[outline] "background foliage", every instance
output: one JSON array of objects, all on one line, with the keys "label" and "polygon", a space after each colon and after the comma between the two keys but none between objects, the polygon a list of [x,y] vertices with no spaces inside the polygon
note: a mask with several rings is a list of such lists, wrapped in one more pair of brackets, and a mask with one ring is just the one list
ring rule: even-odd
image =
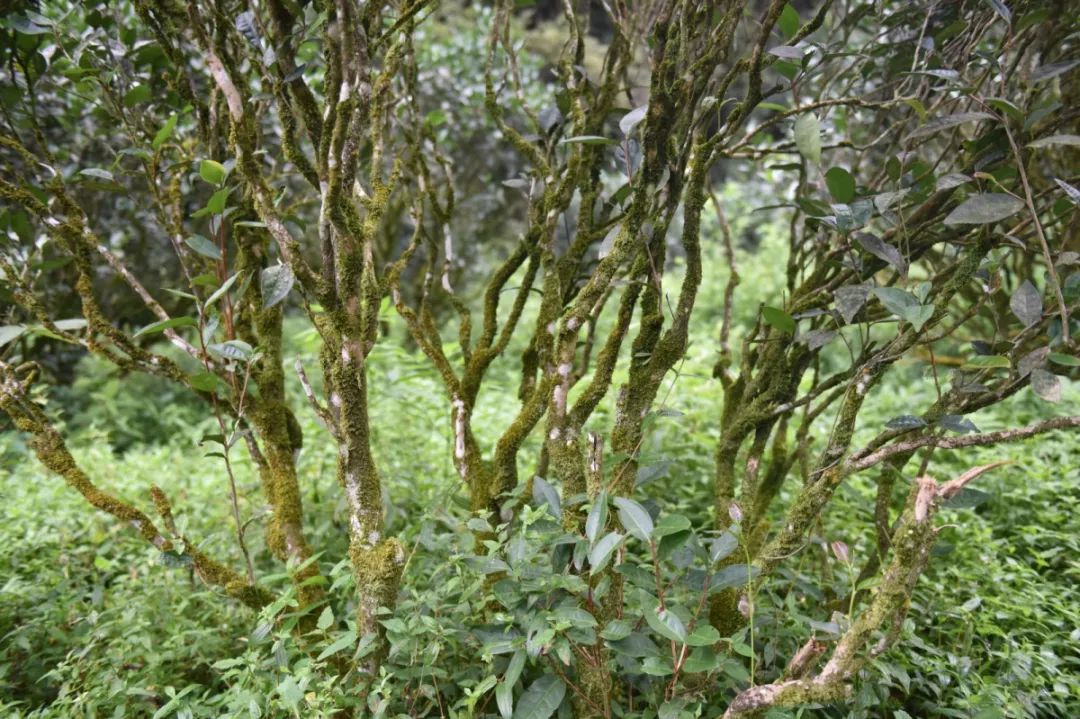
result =
[{"label": "background foliage", "polygon": [[[649,143],[618,123],[646,101],[649,67],[643,53],[627,62],[624,106],[595,125],[610,137],[560,137],[573,123],[564,85],[575,72],[599,78],[615,30],[597,20],[571,68],[567,21],[545,3],[516,12],[505,27],[516,65],[500,50],[494,65],[518,78],[499,87],[510,122],[494,123],[484,83],[489,28],[501,26],[497,8],[445,3],[412,32],[416,96],[387,111],[394,133],[419,124],[438,166],[452,166],[457,211],[433,224],[458,240],[453,257],[434,254],[458,296],[432,293],[422,263],[403,264],[400,299],[377,297],[378,340],[365,359],[372,450],[382,475],[383,534],[404,547],[403,573],[395,607],[376,612],[380,636],[363,633],[361,594],[349,556],[353,501],[336,474],[341,455],[290,368],[327,362],[310,297],[295,289],[283,303],[283,389],[305,439],[294,463],[311,557],[276,557],[259,469],[240,449],[229,454],[255,574],[274,600],[252,611],[201,580],[186,552],[161,552],[100,515],[33,460],[23,432],[0,434],[0,710],[18,716],[279,717],[574,716],[590,698],[574,696],[579,647],[604,645],[623,684],[614,694],[623,717],[719,716],[746,688],[777,681],[811,635],[830,645],[848,631],[876,577],[857,576],[881,542],[874,526],[880,478],[853,473],[809,525],[805,545],[760,585],[744,582],[751,556],[738,503],[729,520],[716,497],[717,450],[731,386],[718,380],[768,341],[797,349],[816,336],[814,370],[792,389],[807,392],[929,320],[930,304],[974,246],[994,245],[948,311],[958,324],[935,341],[905,348],[868,395],[848,444],[860,448],[947,400],[964,409],[940,436],[1013,429],[1049,415],[1080,415],[1075,354],[1063,336],[1057,295],[1075,309],[1080,296],[1076,157],[1078,36],[1069,2],[844,4],[823,41],[787,45],[819,7],[750,2],[747,19],[776,6],[764,96],[744,109],[721,97],[700,135],[748,114],[746,133],[707,175],[722,215],[702,213],[702,277],[685,342],[640,421],[641,445],[604,456],[606,476],[631,467],[633,503],[616,500],[587,543],[565,517],[605,502],[572,493],[546,465],[545,424],[527,437],[516,460],[521,479],[490,512],[478,507],[455,463],[455,412],[432,354],[462,363],[461,303],[481,311],[485,283],[536,224],[536,173],[514,143],[530,112],[544,136],[526,136],[560,163],[599,146],[595,187],[608,199],[629,188]],[[1065,429],[1022,444],[935,453],[929,471],[942,480],[1000,459],[1012,460],[942,509],[940,538],[894,647],[861,669],[851,702],[768,710],[768,717],[1068,717],[1080,706],[1080,524],[1075,511],[1080,465],[1075,433]],[[225,122],[225,101],[215,95],[220,117],[199,117],[176,81],[158,82],[173,66],[163,49],[137,29],[138,3],[15,4],[0,21],[9,73],[0,86],[5,123],[60,149],[51,162],[107,245],[177,317],[189,311],[186,296],[158,293],[185,273],[180,258],[207,271],[202,298],[226,279],[197,240],[182,252],[163,240],[169,225],[147,200],[140,165],[174,143],[186,227],[216,239],[228,217],[256,233],[251,197],[238,189],[218,195],[241,171],[230,161],[208,166],[196,137],[200,123]],[[84,304],[72,290],[79,269],[18,202],[5,202],[0,218],[5,237],[3,360],[35,360],[48,382],[32,394],[101,488],[149,507],[148,487],[167,486],[179,535],[198,538],[196,549],[240,567],[216,420],[193,388],[73,348]],[[478,446],[493,448],[518,416],[523,361],[534,341],[518,331],[491,365],[469,419]],[[261,150],[288,230],[309,238],[318,223],[318,200],[283,156],[284,130],[260,113],[268,139]],[[379,260],[389,264],[431,223],[419,185],[388,197],[371,240]],[[814,274],[875,283],[854,309],[794,311],[795,281]],[[693,253],[677,239],[687,219],[681,210],[665,216],[662,317],[674,323],[675,288],[692,284]],[[94,276],[94,296],[116,327],[134,332],[157,318],[113,273]],[[319,45],[325,15],[309,5],[294,50],[315,92],[325,92]],[[732,589],[745,622],[728,637],[713,630],[701,588],[711,582],[712,593]],[[1040,239],[1046,227],[1054,253],[1042,253],[1029,220],[991,221],[964,201],[992,194],[990,214],[1030,198]],[[799,439],[816,456],[846,419],[828,403]],[[582,198],[575,193],[550,233],[561,254],[578,238]],[[796,466],[765,517],[775,527],[803,495]],[[201,368],[153,332],[138,345],[176,363],[189,380]],[[577,289],[613,249],[614,231],[590,247],[570,285]],[[837,88],[866,95],[821,115],[792,111]],[[621,348],[609,386],[634,386],[637,344]],[[592,591],[609,580],[622,586],[618,620],[595,607]],[[600,432],[619,422],[619,398],[608,391],[588,420]],[[244,39],[264,52],[263,33],[234,18],[247,3],[217,3]],[[16,294],[31,286],[45,316],[76,322],[51,332]],[[404,310],[430,296],[431,333],[416,332]],[[541,291],[525,289],[520,328],[539,324]],[[593,318],[600,341],[617,331],[614,303]],[[953,214],[966,206],[987,229],[957,228]],[[896,510],[914,475],[911,467],[885,501]],[[255,82],[251,101],[261,112],[273,104],[269,89]],[[732,40],[738,54],[754,47],[754,24]],[[668,647],[684,646],[690,662],[674,671]],[[962,398],[982,391],[1002,396],[971,409]],[[874,88],[891,83],[906,90],[883,102]],[[313,393],[328,398],[333,388],[313,371]],[[629,274],[612,279],[612,293],[640,280]],[[733,266],[741,278],[736,302],[729,303]],[[657,594],[679,610],[657,615]],[[959,106],[995,92],[980,110]],[[48,121],[32,128],[27,104]],[[736,446],[740,468],[755,450]],[[732,96],[752,92],[739,77]]]}]

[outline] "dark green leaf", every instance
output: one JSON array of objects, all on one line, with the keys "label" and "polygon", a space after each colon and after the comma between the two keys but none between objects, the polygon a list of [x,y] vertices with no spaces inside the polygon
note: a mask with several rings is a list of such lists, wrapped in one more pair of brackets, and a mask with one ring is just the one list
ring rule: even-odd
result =
[{"label": "dark green leaf", "polygon": [[710,558],[713,563],[723,560],[739,547],[739,539],[730,532],[725,531],[710,543]]},{"label": "dark green leaf", "polygon": [[565,684],[558,677],[551,675],[543,675],[531,684],[522,695],[514,712],[514,719],[547,719],[554,714],[563,700],[566,689]]},{"label": "dark green leaf", "polygon": [[1039,67],[1032,74],[1032,83],[1038,83],[1048,80],[1070,71],[1074,68],[1080,65],[1080,60],[1074,60],[1047,64]]},{"label": "dark green leaf", "polygon": [[856,190],[856,184],[854,178],[846,169],[837,166],[831,168],[826,172],[825,177],[826,183],[831,195],[837,202],[844,203],[849,203],[854,199]]},{"label": "dark green leaf", "polygon": [[744,564],[736,564],[724,567],[717,572],[712,578],[709,589],[710,593],[731,587],[740,586],[744,586],[761,572],[758,567]]},{"label": "dark green leaf", "polygon": [[533,482],[533,501],[536,506],[546,506],[549,512],[556,520],[561,520],[561,503],[558,493],[553,486],[541,477],[534,477]]},{"label": "dark green leaf", "polygon": [[152,96],[152,91],[150,86],[141,84],[135,86],[125,93],[123,100],[124,106],[129,108],[142,103],[148,102]]},{"label": "dark green leaf", "polygon": [[259,48],[262,46],[255,22],[254,14],[250,11],[246,11],[236,16],[235,25],[237,29],[254,47]]},{"label": "dark green leaf", "polygon": [[612,502],[617,506],[619,519],[622,525],[630,534],[643,541],[649,542],[654,527],[651,517],[645,509],[638,503],[626,497],[615,497]]},{"label": "dark green leaf", "polygon": [[1041,138],[1030,143],[1028,143],[1028,147],[1035,148],[1040,148],[1059,145],[1080,146],[1080,135],[1061,134]]},{"label": "dark green leaf", "polygon": [[220,248],[206,237],[199,235],[193,235],[185,239],[185,244],[196,253],[214,260],[220,260],[222,256]]},{"label": "dark green leaf", "polygon": [[998,119],[992,114],[983,112],[966,112],[933,119],[910,133],[904,140],[907,141],[931,135],[946,129],[973,122]]},{"label": "dark green leaf", "polygon": [[936,422],[940,427],[960,434],[964,434],[974,432],[979,432],[978,427],[968,418],[958,415],[944,415]]},{"label": "dark green leaf", "polygon": [[262,270],[260,274],[260,281],[263,309],[271,308],[286,298],[294,283],[294,275],[290,268],[284,265],[273,265]]},{"label": "dark green leaf", "polygon": [[985,193],[971,196],[952,211],[944,220],[944,224],[948,226],[963,224],[986,224],[996,222],[1006,218],[1020,211],[1024,205],[1023,201],[1011,195],[1000,193]]},{"label": "dark green leaf", "polygon": [[868,298],[872,288],[868,285],[861,284],[837,288],[834,294],[837,309],[847,323],[851,323]]},{"label": "dark green leaf", "polygon": [[590,551],[588,557],[590,568],[590,574],[592,575],[602,571],[623,539],[623,535],[617,532],[611,532],[600,539]]},{"label": "dark green leaf", "polygon": [[644,611],[646,621],[652,629],[665,638],[669,640],[685,644],[687,637],[687,631],[683,621],[669,608],[663,609],[658,605],[653,608]]},{"label": "dark green leaf", "polygon": [[1041,398],[1047,401],[1056,403],[1060,401],[1062,396],[1062,386],[1060,377],[1042,369],[1033,369],[1030,375],[1030,383],[1032,391]]},{"label": "dark green leaf", "polygon": [[944,503],[943,506],[951,509],[972,508],[979,506],[993,497],[986,492],[970,487],[964,487]]},{"label": "dark green leaf", "polygon": [[926,426],[927,423],[920,417],[912,415],[902,415],[889,420],[886,424],[886,428],[891,429],[905,430],[918,428]]},{"label": "dark green leaf", "polygon": [[1028,279],[1019,285],[1010,298],[1010,308],[1015,316],[1026,326],[1032,325],[1041,320],[1043,312],[1043,304],[1042,295]]},{"label": "dark green leaf", "polygon": [[322,661],[345,649],[356,646],[357,642],[357,635],[355,630],[349,630],[339,638],[324,649],[317,657],[317,661]]},{"label": "dark green leaf", "polygon": [[858,242],[866,251],[884,261],[906,276],[908,269],[908,264],[900,251],[896,248],[887,244],[875,235],[864,232],[858,232],[853,235]]}]

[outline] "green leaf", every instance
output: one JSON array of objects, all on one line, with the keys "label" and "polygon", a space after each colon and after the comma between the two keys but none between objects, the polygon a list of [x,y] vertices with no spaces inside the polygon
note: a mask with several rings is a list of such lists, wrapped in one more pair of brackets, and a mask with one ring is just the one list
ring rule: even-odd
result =
[{"label": "green leaf", "polygon": [[0,326],[0,347],[1,347],[13,341],[23,334],[27,328],[23,325],[9,325],[5,326]]},{"label": "green leaf", "polygon": [[284,265],[274,265],[263,269],[260,274],[260,284],[263,309],[272,307],[284,300],[293,286],[295,278],[290,268]]},{"label": "green leaf", "polygon": [[708,624],[701,624],[692,631],[687,638],[686,643],[692,646],[711,646],[721,639],[719,632],[712,626]]},{"label": "green leaf", "polygon": [[[769,53],[777,57],[789,60],[796,60],[801,61],[805,55],[805,51],[797,47],[785,45],[780,45],[768,49]],[[780,109],[777,111],[784,112],[789,108],[782,106],[778,106],[774,103],[760,103],[757,108],[766,109]],[[764,107],[771,104],[774,107],[768,108]]]},{"label": "green leaf", "polygon": [[182,316],[156,322],[142,328],[135,333],[133,337],[138,337],[151,334],[178,327],[193,326],[197,325],[197,321],[193,317]]},{"label": "green leaf", "polygon": [[188,566],[193,563],[193,559],[190,554],[171,551],[162,551],[159,555],[159,560],[161,564],[171,568],[176,568]]},{"label": "green leaf", "polygon": [[225,167],[221,164],[215,161],[207,159],[201,161],[199,168],[199,173],[203,180],[214,185],[220,185],[225,179],[227,175]]},{"label": "green leaf", "polygon": [[590,543],[594,543],[607,524],[608,512],[608,505],[607,492],[603,489],[596,498],[593,503],[586,520],[585,529],[586,536]]},{"label": "green leaf", "polygon": [[1064,135],[1055,135],[1041,138],[1030,143],[1026,146],[1033,148],[1041,148],[1051,146],[1061,145],[1080,146],[1080,136],[1076,135],[1062,134]]},{"label": "green leaf", "polygon": [[720,665],[720,655],[710,647],[703,646],[694,649],[687,659],[683,666],[683,670],[688,673],[707,673],[716,670]]},{"label": "green leaf", "polygon": [[856,184],[854,178],[846,169],[837,166],[829,169],[825,175],[826,184],[831,194],[836,201],[842,203],[846,203],[850,202],[854,199],[856,190]]},{"label": "green leaf", "polygon": [[904,142],[938,133],[940,131],[968,123],[989,120],[997,120],[995,115],[985,112],[966,112],[933,119],[911,132],[904,138]]},{"label": "green leaf", "polygon": [[201,235],[192,235],[184,240],[185,244],[196,253],[214,260],[220,260],[222,256],[220,248],[207,238]]},{"label": "green leaf", "polygon": [[213,214],[221,214],[225,210],[230,192],[229,188],[223,188],[213,193],[206,205],[206,209]]},{"label": "green leaf", "polygon": [[83,329],[89,324],[85,318],[73,318],[69,319],[57,320],[53,322],[56,328],[62,331],[68,332]]},{"label": "green leaf", "polygon": [[347,648],[354,647],[357,642],[357,634],[355,630],[349,630],[338,639],[324,649],[317,657],[317,661],[321,661]]},{"label": "green leaf", "polygon": [[81,170],[80,170],[78,174],[103,180],[110,182],[115,182],[115,177],[111,172],[98,168],[86,168]]},{"label": "green leaf", "polygon": [[623,539],[623,535],[617,532],[611,532],[599,540],[592,548],[589,552],[588,557],[590,568],[590,575],[594,575],[604,569],[612,555]]},{"label": "green leaf", "polygon": [[871,288],[868,284],[860,284],[840,287],[835,290],[834,295],[836,308],[847,323],[851,323],[868,298]]},{"label": "green leaf", "polygon": [[629,136],[638,124],[642,122],[645,118],[648,107],[646,104],[630,111],[620,119],[619,126],[624,136]]},{"label": "green leaf", "polygon": [[1011,12],[1007,5],[1001,0],[987,0],[987,2],[994,10],[998,15],[1004,19],[1006,23],[1011,23]]},{"label": "green leaf", "polygon": [[655,608],[644,610],[645,619],[651,628],[666,639],[681,643],[686,643],[687,635],[686,627],[680,618],[669,609],[662,609],[658,604]]},{"label": "green leaf", "polygon": [[863,249],[892,266],[903,275],[906,276],[908,271],[908,264],[900,250],[886,243],[875,235],[865,232],[856,232],[854,237]]},{"label": "green leaf", "polygon": [[242,273],[238,272],[231,276],[213,293],[209,297],[204,305],[204,309],[208,308],[224,295],[232,286],[240,275]]},{"label": "green leaf", "polygon": [[560,145],[571,144],[600,145],[615,144],[618,143],[614,140],[600,136],[578,136],[564,139],[559,142]]},{"label": "green leaf", "polygon": [[522,650],[517,650],[511,658],[504,675],[504,681],[510,685],[514,685],[520,677],[526,662],[526,652]]},{"label": "green leaf", "polygon": [[920,417],[913,415],[902,415],[897,417],[893,418],[886,422],[885,427],[889,429],[906,430],[924,427],[927,425],[926,421]]},{"label": "green leaf", "polygon": [[959,434],[965,434],[979,431],[978,427],[968,418],[960,415],[944,415],[936,422],[939,426]]},{"label": "green leaf", "polygon": [[801,19],[797,11],[789,4],[785,4],[777,23],[780,29],[788,38],[792,38],[797,34],[801,24]]},{"label": "green leaf", "polygon": [[178,115],[174,113],[169,118],[163,126],[158,131],[155,135],[152,142],[152,148],[157,151],[172,135],[178,123]]},{"label": "green leaf", "polygon": [[686,529],[671,533],[666,534],[659,539],[658,548],[658,556],[660,560],[668,560],[678,550],[685,546],[693,536],[693,531]]},{"label": "green leaf", "polygon": [[152,96],[152,91],[149,86],[140,84],[133,87],[124,95],[123,100],[124,106],[129,108],[149,101]]},{"label": "green leaf", "polygon": [[1010,299],[1010,308],[1013,313],[1026,327],[1034,324],[1041,320],[1043,312],[1043,302],[1042,295],[1036,287],[1028,280],[1024,280],[1013,293]]},{"label": "green leaf", "polygon": [[187,380],[189,385],[193,388],[199,391],[211,392],[216,389],[220,381],[214,373],[206,371],[202,371],[188,376]]},{"label": "green leaf", "polygon": [[513,686],[504,681],[497,686],[495,692],[497,708],[502,719],[512,719],[513,709]]},{"label": "green leaf", "polygon": [[561,520],[561,503],[558,493],[553,486],[541,477],[535,477],[533,480],[533,500],[536,505],[541,506],[546,505],[550,514],[557,520]]},{"label": "green leaf", "polygon": [[756,576],[760,573],[760,568],[744,564],[735,564],[724,567],[717,572],[713,577],[709,587],[709,591],[713,592],[736,586],[745,586]]},{"label": "green leaf", "polygon": [[689,519],[683,515],[679,514],[668,514],[661,517],[657,523],[654,529],[653,535],[658,538],[684,531],[690,529],[691,523]]},{"label": "green leaf", "polygon": [[317,621],[317,628],[324,631],[334,624],[335,619],[333,611],[330,606],[326,606],[320,615]]},{"label": "green leaf", "polygon": [[1080,360],[1076,357],[1060,353],[1051,353],[1047,356],[1050,361],[1063,366],[1074,367],[1080,366]]},{"label": "green leaf", "polygon": [[964,369],[978,369],[1011,368],[1011,363],[1008,357],[1000,355],[977,355],[967,360],[963,366]]},{"label": "green leaf", "polygon": [[992,498],[992,495],[984,491],[968,486],[966,486],[946,501],[943,506],[950,509],[973,508],[985,503]]},{"label": "green leaf", "polygon": [[551,675],[543,675],[533,682],[522,695],[518,702],[514,715],[514,719],[547,719],[554,714],[562,702],[566,691],[566,686],[558,677]]},{"label": "green leaf", "polygon": [[971,196],[952,211],[944,220],[944,224],[948,226],[963,224],[986,224],[996,222],[1006,218],[1020,211],[1024,205],[1023,201],[1011,195],[1000,193],[985,193]]},{"label": "green leaf", "polygon": [[1032,83],[1039,83],[1053,78],[1070,71],[1080,65],[1080,60],[1074,60],[1047,64],[1039,67],[1032,74]]},{"label": "green leaf", "polygon": [[649,541],[654,527],[651,517],[645,509],[638,503],[625,497],[614,497],[613,502],[618,509],[619,520],[623,526],[630,534],[643,541]]},{"label": "green leaf", "polygon": [[783,332],[790,334],[794,333],[796,328],[796,322],[794,318],[779,308],[768,306],[762,306],[762,316],[766,323],[774,327]]},{"label": "green leaf", "polygon": [[920,305],[906,309],[901,316],[912,325],[916,332],[921,331],[926,322],[932,318],[934,311],[934,306],[930,305],[920,304]]},{"label": "green leaf", "polygon": [[625,619],[616,619],[611,619],[600,633],[601,638],[611,641],[616,641],[624,639],[632,634],[634,629],[635,623]]},{"label": "green leaf", "polygon": [[820,122],[812,111],[799,116],[796,120],[794,126],[794,136],[796,145],[800,153],[808,160],[816,164],[820,164],[822,143]]},{"label": "green leaf", "polygon": [[1042,369],[1033,369],[1030,376],[1030,385],[1032,390],[1036,395],[1045,400],[1051,402],[1056,403],[1060,401],[1062,397],[1062,385],[1060,377]]},{"label": "green leaf", "polygon": [[726,531],[711,542],[710,549],[710,560],[714,563],[718,562],[724,559],[739,547],[739,540],[733,533]]},{"label": "green leaf", "polygon": [[1080,207],[1080,189],[1077,188],[1064,181],[1057,178],[1054,178],[1056,184],[1064,191],[1066,195],[1073,204]]},{"label": "green leaf", "polygon": [[903,289],[892,287],[880,287],[872,289],[872,292],[886,309],[894,314],[903,318],[905,314],[909,309],[917,307],[921,304],[917,298],[911,293]]},{"label": "green leaf", "polygon": [[261,42],[255,22],[254,15],[251,11],[245,11],[236,16],[235,22],[235,26],[238,31],[247,38],[250,43],[256,48],[261,48]]},{"label": "green leaf", "polygon": [[223,343],[207,345],[207,350],[212,354],[223,359],[246,361],[252,357],[254,350],[249,344],[241,340],[230,340]]}]

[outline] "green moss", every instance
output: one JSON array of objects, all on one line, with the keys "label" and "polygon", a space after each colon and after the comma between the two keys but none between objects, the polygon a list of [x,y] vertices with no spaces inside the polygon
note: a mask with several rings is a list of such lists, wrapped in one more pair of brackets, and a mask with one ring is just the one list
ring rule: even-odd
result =
[{"label": "green moss", "polygon": [[359,602],[357,608],[357,628],[359,634],[374,633],[380,637],[384,636],[384,629],[378,621],[378,611],[381,606],[392,610],[395,604],[406,555],[404,547],[394,538],[384,538],[372,545],[367,545],[355,537],[350,544],[349,553],[353,571],[359,590]]}]

